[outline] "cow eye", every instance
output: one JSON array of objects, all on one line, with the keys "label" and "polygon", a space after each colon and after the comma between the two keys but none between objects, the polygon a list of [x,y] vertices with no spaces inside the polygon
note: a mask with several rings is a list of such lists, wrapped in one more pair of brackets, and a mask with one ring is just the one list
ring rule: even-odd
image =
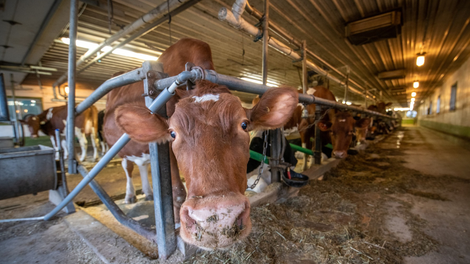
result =
[{"label": "cow eye", "polygon": [[176,132],[175,131],[171,131],[170,134],[170,135],[174,140],[176,137]]},{"label": "cow eye", "polygon": [[245,121],[241,123],[241,126],[243,130],[246,130],[248,125],[247,126],[247,121],[246,123]]}]

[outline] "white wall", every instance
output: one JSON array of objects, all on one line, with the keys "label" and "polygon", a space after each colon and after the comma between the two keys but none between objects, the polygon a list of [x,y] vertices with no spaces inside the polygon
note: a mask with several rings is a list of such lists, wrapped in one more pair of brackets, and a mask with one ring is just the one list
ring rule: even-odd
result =
[{"label": "white wall", "polygon": [[[418,119],[422,121],[429,121],[444,124],[449,124],[462,127],[470,127],[470,59],[468,59],[457,71],[447,76],[442,85],[435,90],[433,94],[424,100],[425,102],[419,108]],[[457,83],[456,110],[450,112],[450,107],[451,87]],[[436,113],[437,109],[437,99],[439,95],[441,102],[440,113]],[[432,114],[426,116],[427,110],[432,100]]]}]

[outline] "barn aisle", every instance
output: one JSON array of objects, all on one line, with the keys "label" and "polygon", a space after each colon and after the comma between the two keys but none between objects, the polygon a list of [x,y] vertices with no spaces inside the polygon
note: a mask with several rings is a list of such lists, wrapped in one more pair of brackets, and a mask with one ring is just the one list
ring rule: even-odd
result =
[{"label": "barn aisle", "polygon": [[[470,201],[470,159],[470,151],[464,148],[460,144],[454,143],[444,138],[440,133],[421,127],[407,127],[404,142],[410,146],[404,152],[405,167],[418,170],[422,173],[442,178],[449,177],[449,184],[444,184],[440,187],[442,196],[448,201],[430,199],[409,195],[403,196],[402,199],[412,205],[411,212],[427,222],[424,232],[438,242],[437,251],[431,252],[420,257],[405,257],[405,263],[470,263],[470,211],[469,207]],[[454,177],[467,179],[463,181],[454,181]]]}]

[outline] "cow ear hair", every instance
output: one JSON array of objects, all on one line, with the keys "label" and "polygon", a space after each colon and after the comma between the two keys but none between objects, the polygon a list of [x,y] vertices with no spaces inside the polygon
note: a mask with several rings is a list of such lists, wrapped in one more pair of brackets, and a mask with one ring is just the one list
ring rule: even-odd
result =
[{"label": "cow ear hair", "polygon": [[296,90],[290,87],[281,87],[279,88],[271,88],[264,93],[260,100],[251,110],[246,112],[247,116],[250,121],[250,125],[249,130],[260,130],[280,128],[291,118],[298,103],[298,94]]},{"label": "cow ear hair", "polygon": [[116,111],[115,117],[117,125],[135,141],[143,143],[148,143],[152,142],[163,143],[169,141],[171,138],[169,133],[167,120],[160,116],[153,113],[147,108],[145,106],[133,105],[124,105],[117,108]]},{"label": "cow ear hair", "polygon": [[330,130],[330,129],[332,125],[332,124],[333,123],[329,122],[320,121],[319,123],[318,121],[318,125],[320,129],[320,130],[325,132],[329,130]]}]

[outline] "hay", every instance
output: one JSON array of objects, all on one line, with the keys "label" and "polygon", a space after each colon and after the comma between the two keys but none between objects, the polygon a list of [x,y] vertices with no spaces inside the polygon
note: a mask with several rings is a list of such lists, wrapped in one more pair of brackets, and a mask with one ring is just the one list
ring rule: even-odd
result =
[{"label": "hay", "polygon": [[[251,215],[253,230],[249,237],[226,250],[221,250],[208,252],[202,251],[185,263],[397,263],[401,263],[404,256],[420,256],[436,249],[437,242],[423,232],[427,222],[410,212],[413,205],[393,197],[408,194],[428,199],[447,200],[441,193],[445,182],[466,181],[450,176],[440,177],[429,176],[403,166],[404,161],[399,158],[407,144],[402,144],[402,149],[382,149],[378,146],[371,146],[365,155],[350,156],[346,160],[326,174],[326,181],[313,181],[299,192],[299,196],[290,198],[280,204],[267,204],[252,208]],[[398,210],[405,219],[412,235],[412,240],[403,244],[385,228],[385,220],[389,213],[387,203],[392,201],[399,204]]]}]

